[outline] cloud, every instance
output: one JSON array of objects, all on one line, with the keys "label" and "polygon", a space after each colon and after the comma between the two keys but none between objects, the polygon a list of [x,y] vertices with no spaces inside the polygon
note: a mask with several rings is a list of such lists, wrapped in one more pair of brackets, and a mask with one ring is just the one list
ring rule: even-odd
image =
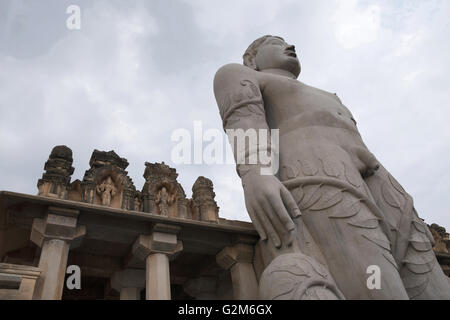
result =
[{"label": "cloud", "polygon": [[[203,130],[222,127],[212,88],[213,75],[219,67],[229,62],[241,62],[242,54],[253,39],[265,34],[276,34],[295,44],[302,63],[300,81],[338,94],[354,115],[364,140],[372,151],[413,196],[420,215],[429,223],[436,222],[450,228],[450,182],[450,173],[446,168],[450,152],[449,102],[450,46],[448,42],[450,1],[404,1],[268,1],[139,1],[127,2],[119,0],[73,1],[66,0],[24,1],[0,2],[0,155],[0,189],[34,194],[46,160],[53,145],[65,144],[73,149],[75,172],[72,179],[82,178],[93,149],[113,150],[130,161],[129,173],[138,188],[143,186],[144,161],[164,161],[176,168],[188,196],[195,179],[201,175],[211,178],[214,183],[221,217],[248,221],[240,180],[233,165],[175,165],[169,160],[173,143],[170,138],[174,129],[185,128],[192,132],[194,120],[202,120]],[[69,4],[78,4],[82,11],[82,29],[77,31],[66,30],[66,9]]]},{"label": "cloud", "polygon": [[363,9],[359,5],[358,0],[339,0],[338,2],[336,11],[333,17],[335,25],[335,35],[337,40],[341,46],[347,49],[351,49],[367,43],[373,42],[377,39],[380,26],[380,15],[381,9],[378,5],[372,4]]}]

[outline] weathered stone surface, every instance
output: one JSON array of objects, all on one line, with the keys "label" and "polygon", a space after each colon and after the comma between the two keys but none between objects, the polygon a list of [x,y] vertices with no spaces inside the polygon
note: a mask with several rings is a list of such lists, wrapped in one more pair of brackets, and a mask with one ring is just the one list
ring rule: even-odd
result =
[{"label": "weathered stone surface", "polygon": [[146,274],[145,270],[141,269],[132,269],[128,268],[128,269],[121,270],[114,273],[110,280],[110,286],[114,289],[120,293],[120,300],[140,300],[140,293],[143,288],[145,288]]},{"label": "weathered stone surface", "polygon": [[2,273],[0,273],[0,289],[19,289],[22,280],[20,276],[15,275],[11,275]]},{"label": "weathered stone surface", "polygon": [[46,171],[38,182],[38,195],[59,198],[67,200],[71,176],[75,170],[72,166],[73,161],[72,154],[72,150],[66,146],[55,146],[52,150],[48,160],[45,164],[44,169]]},{"label": "weathered stone surface", "polygon": [[442,269],[446,275],[450,277],[450,241],[449,234],[447,233],[445,228],[440,226],[436,224],[431,224],[431,226],[428,226],[434,239],[434,244],[433,249],[437,257],[439,263]]},{"label": "weathered stone surface", "polygon": [[258,299],[258,284],[253,266],[254,249],[252,245],[239,243],[232,247],[227,247],[217,254],[216,261],[218,265],[227,270],[231,269],[231,274],[233,289],[233,298],[239,300]]},{"label": "weathered stone surface", "polygon": [[94,150],[89,163],[91,168],[86,171],[81,186],[81,197],[84,202],[129,210],[133,210],[134,208],[136,189],[131,178],[125,170],[128,165],[128,161],[124,158],[119,157],[114,151],[105,152],[105,151]]},{"label": "weathered stone surface", "polygon": [[[0,246],[6,241],[4,254],[0,254],[0,259],[18,263],[30,263],[39,264],[40,250],[29,241],[34,218],[46,220],[45,211],[52,207],[51,214],[64,216],[61,226],[54,226],[56,221],[49,219],[49,229],[45,224],[37,229],[47,240],[35,241],[39,244],[54,239],[58,241],[57,236],[70,236],[70,229],[75,225],[64,220],[77,215],[77,223],[85,226],[86,234],[82,238],[81,245],[69,253],[66,265],[80,265],[82,275],[81,290],[63,290],[62,299],[119,299],[118,290],[111,290],[110,277],[124,268],[133,268],[144,271],[146,267],[147,259],[137,259],[130,263],[132,245],[142,233],[148,235],[153,232],[167,234],[167,237],[154,236],[156,240],[172,246],[175,242],[170,240],[176,234],[177,242],[182,240],[183,252],[177,255],[178,249],[168,252],[170,261],[169,285],[172,289],[172,298],[176,299],[189,298],[182,289],[187,280],[204,277],[218,278],[218,299],[232,299],[231,270],[223,270],[216,264],[215,255],[226,246],[232,246],[238,241],[244,241],[243,237],[250,239],[245,243],[256,243],[258,238],[251,223],[223,220],[219,224],[193,220],[167,217],[128,210],[124,210],[81,202],[29,195],[5,191],[0,191]],[[120,295],[123,299],[137,296],[139,288],[131,288],[127,290],[120,290]],[[51,258],[55,270],[64,270],[64,260]],[[18,242],[11,236],[22,234]],[[56,250],[63,254],[66,250]],[[150,254],[159,252],[149,250]],[[164,251],[172,248],[163,247]]]},{"label": "weathered stone surface", "polygon": [[183,249],[183,245],[181,241],[177,240],[177,236],[176,234],[179,230],[179,228],[174,228],[171,226],[166,226],[161,224],[157,224],[153,230],[150,235],[140,235],[133,245],[132,251],[135,256],[144,261],[150,254],[159,253],[163,253],[167,255],[170,259],[174,259]]},{"label": "weathered stone surface", "polygon": [[249,263],[253,263],[254,250],[253,246],[246,244],[238,244],[232,247],[227,247],[225,248],[217,254],[216,259],[218,265],[225,269],[229,269],[238,262]]},{"label": "weathered stone surface", "polygon": [[143,208],[144,212],[149,212],[158,214],[164,216],[173,217],[188,218],[187,205],[187,199],[183,188],[177,181],[178,175],[175,168],[171,168],[163,162],[161,163],[150,163],[146,162],[145,164],[146,168],[144,173],[145,183],[142,190]]},{"label": "weathered stone surface", "polygon": [[45,240],[58,239],[71,243],[73,240],[72,246],[73,248],[79,245],[82,238],[86,233],[86,226],[77,226],[77,222],[79,211],[55,207],[50,207],[46,216],[44,219],[34,218],[32,228],[30,239],[33,242],[41,248]]},{"label": "weathered stone surface", "polygon": [[128,163],[127,159],[119,157],[114,151],[107,151],[109,152],[104,151],[94,150],[93,154],[92,154],[90,159],[89,164],[92,168],[98,168],[106,166],[113,166],[118,168],[122,170],[124,170],[128,167],[129,163]]},{"label": "weathered stone surface", "polygon": [[266,300],[339,300],[345,299],[337,287],[333,279],[326,268],[317,263],[314,259],[299,253],[294,254],[287,254],[279,256],[271,262],[271,263],[264,271],[261,277],[259,291],[261,299]]},{"label": "weathered stone surface", "polygon": [[146,181],[141,191],[137,191],[127,172],[128,161],[118,155],[113,151],[104,151],[94,150],[89,163],[91,168],[86,171],[82,181],[78,180],[70,183],[70,177],[74,170],[72,166],[72,151],[65,146],[55,146],[45,166],[46,172],[38,183],[39,195],[59,198],[133,211],[155,213],[162,216],[196,220],[215,223],[219,223],[218,207],[216,202],[211,180],[201,176],[195,182],[193,188],[193,199],[188,199],[182,186],[177,180],[178,175],[175,169],[170,167],[164,163],[145,163],[144,177]]},{"label": "weathered stone surface", "polygon": [[436,224],[431,224],[429,228],[433,236],[434,242],[434,246],[433,248],[435,252],[450,254],[450,241],[449,234],[447,233],[445,228],[440,226]]},{"label": "weathered stone surface", "polygon": [[[264,267],[281,268],[290,261],[286,254],[303,254],[316,263],[324,257],[324,266],[346,299],[450,299],[450,283],[439,267],[432,249],[433,236],[415,211],[412,198],[367,148],[358,131],[354,117],[337,95],[307,85],[297,80],[301,69],[294,46],[275,36],[264,36],[254,41],[244,54],[244,65],[230,64],[219,69],[214,80],[214,91],[225,130],[262,130],[277,129],[272,138],[267,136],[239,148],[239,141],[231,140],[239,174],[242,180],[247,210],[263,242],[261,256],[272,257]],[[372,290],[366,285],[367,268],[375,264],[381,269],[381,290]],[[319,298],[333,298],[333,293],[316,292]],[[262,160],[269,154],[273,161],[269,164]],[[293,295],[288,298],[299,299],[302,295]],[[274,298],[267,292],[262,292],[263,296]],[[252,164],[249,160],[256,157],[257,161]],[[291,284],[284,284],[285,290]]]},{"label": "weathered stone surface", "polygon": [[61,300],[62,295],[69,251],[69,242],[59,239],[50,239],[43,242],[41,252],[39,263],[39,267],[42,271],[41,276],[37,279],[36,286],[33,295],[33,300]]},{"label": "weathered stone surface", "polygon": [[218,223],[219,219],[218,213],[219,209],[215,200],[215,194],[213,190],[213,184],[211,180],[200,175],[197,179],[192,188],[192,213],[193,219],[209,222]]},{"label": "weathered stone surface", "polygon": [[142,202],[143,204],[142,197],[142,193],[140,191],[136,191],[135,196],[134,194],[133,210],[136,211],[142,211]]},{"label": "weathered stone surface", "polygon": [[177,233],[181,230],[178,227],[164,224],[155,224],[152,229],[150,235],[140,235],[132,246],[132,255],[137,258],[146,261],[146,300],[170,300],[171,296],[170,287],[170,277],[169,260],[173,260],[183,249],[182,241],[177,239]]},{"label": "weathered stone surface", "polygon": [[32,242],[41,247],[41,253],[39,261],[39,267],[42,271],[41,275],[37,280],[35,290],[33,294],[33,299],[46,300],[57,300],[61,299],[63,288],[68,256],[70,247],[76,247],[80,245],[82,239],[86,233],[86,227],[77,225],[79,211],[64,208],[54,207],[49,207],[48,212],[44,219],[34,218],[30,238]]},{"label": "weathered stone surface", "polygon": [[149,255],[146,259],[146,265],[147,273],[146,280],[146,300],[171,300],[170,282],[170,278],[169,259],[167,254],[161,253],[154,253]]},{"label": "weathered stone surface", "polygon": [[31,300],[34,290],[36,282],[41,273],[41,269],[30,266],[0,263],[0,300]]}]

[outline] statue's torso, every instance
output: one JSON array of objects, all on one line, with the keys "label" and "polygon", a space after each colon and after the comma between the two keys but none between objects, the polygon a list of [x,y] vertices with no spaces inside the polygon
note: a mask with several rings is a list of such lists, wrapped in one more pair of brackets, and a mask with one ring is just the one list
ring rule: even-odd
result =
[{"label": "statue's torso", "polygon": [[[268,74],[259,73],[261,80],[261,88],[269,120],[278,127],[288,126],[292,122],[301,123],[300,127],[305,127],[315,125],[331,127],[345,128],[352,131],[357,132],[356,126],[351,114],[347,108],[342,104],[337,96],[322,90],[306,85],[296,80],[280,76]],[[308,121],[302,120],[308,117]]]},{"label": "statue's torso", "polygon": [[319,158],[336,158],[338,154],[342,153],[342,161],[346,161],[349,165],[353,165],[361,172],[367,169],[368,164],[363,153],[370,154],[365,146],[357,129],[355,120],[349,110],[344,106],[336,95],[304,84],[296,80],[281,76],[257,72],[259,85],[263,96],[267,122],[270,128],[280,129],[280,163],[281,167],[285,164],[295,162],[304,158],[306,153],[316,153]]}]

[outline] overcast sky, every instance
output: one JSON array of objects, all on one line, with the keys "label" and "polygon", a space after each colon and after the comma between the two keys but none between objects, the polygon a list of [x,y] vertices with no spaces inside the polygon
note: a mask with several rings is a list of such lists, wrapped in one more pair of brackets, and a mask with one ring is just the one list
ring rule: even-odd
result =
[{"label": "overcast sky", "polygon": [[[267,34],[279,35],[296,46],[302,66],[301,81],[331,92],[336,92],[358,121],[358,127],[368,147],[414,198],[419,215],[429,224],[434,222],[450,229],[450,40],[450,0],[385,0],[261,1],[164,0],[159,1],[67,0],[40,1],[1,0],[0,8],[0,189],[35,194],[37,181],[43,173],[43,167],[53,146],[63,144],[73,149],[75,170],[72,180],[82,179],[93,150],[114,150],[129,161],[128,171],[138,189],[143,187],[144,162],[165,162],[177,168],[180,181],[189,197],[194,180],[201,174],[213,180],[221,217],[232,219],[248,220],[244,205],[242,187],[233,165],[176,165],[171,162],[172,132],[179,127],[193,131],[193,121],[202,120],[204,130],[222,127],[212,88],[213,77],[218,68],[226,63],[242,61],[241,56],[249,44],[258,37]],[[68,30],[66,9],[71,3],[81,7],[81,30]]]}]

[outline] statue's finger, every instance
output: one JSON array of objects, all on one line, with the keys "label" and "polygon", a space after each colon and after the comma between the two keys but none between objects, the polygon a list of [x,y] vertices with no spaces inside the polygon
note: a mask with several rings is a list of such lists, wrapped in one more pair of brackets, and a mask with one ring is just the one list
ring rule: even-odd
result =
[{"label": "statue's finger", "polygon": [[293,219],[297,218],[301,216],[301,212],[295,200],[292,195],[286,188],[282,188],[281,191],[281,197],[283,200],[284,204],[288,210],[290,214],[290,215]]},{"label": "statue's finger", "polygon": [[291,231],[295,229],[295,225],[292,220],[280,196],[274,195],[269,197],[269,201],[274,212],[276,217],[278,217],[278,218],[281,223],[285,228],[285,230],[282,230],[284,234],[286,230]]},{"label": "statue's finger", "polygon": [[295,238],[296,234],[296,230],[295,229],[290,231],[289,232],[287,236],[287,246],[291,246]]},{"label": "statue's finger", "polygon": [[[272,195],[268,195],[267,198],[259,202],[266,215],[270,220],[280,239],[284,236],[287,230],[289,230],[289,226],[286,225],[286,220],[284,221],[280,220],[280,215],[283,215],[283,209],[285,212],[285,209],[280,198]],[[286,215],[288,217],[287,212]]]},{"label": "statue's finger", "polygon": [[266,240],[267,239],[267,235],[264,229],[259,220],[257,215],[255,214],[254,210],[251,206],[247,206],[246,204],[247,210],[248,212],[252,222],[253,222],[253,226],[254,226],[259,235],[262,240]]},{"label": "statue's finger", "polygon": [[276,248],[280,248],[281,246],[281,240],[276,231],[272,222],[269,218],[271,215],[266,213],[266,210],[261,206],[260,206],[258,202],[255,202],[254,206],[256,215],[260,220],[262,225],[264,228],[267,234]]}]

